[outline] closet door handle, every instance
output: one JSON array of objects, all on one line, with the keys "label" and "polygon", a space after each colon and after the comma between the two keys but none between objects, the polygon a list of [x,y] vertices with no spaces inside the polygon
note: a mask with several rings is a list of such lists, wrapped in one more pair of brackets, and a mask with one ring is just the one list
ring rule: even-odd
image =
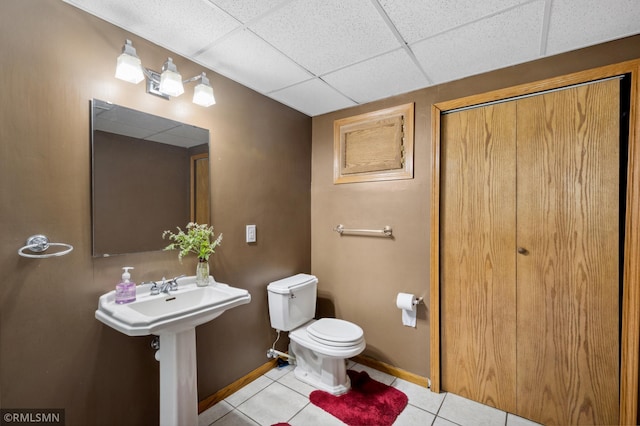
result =
[{"label": "closet door handle", "polygon": [[518,253],[522,255],[528,255],[529,253],[529,251],[523,247],[518,247],[517,250]]}]

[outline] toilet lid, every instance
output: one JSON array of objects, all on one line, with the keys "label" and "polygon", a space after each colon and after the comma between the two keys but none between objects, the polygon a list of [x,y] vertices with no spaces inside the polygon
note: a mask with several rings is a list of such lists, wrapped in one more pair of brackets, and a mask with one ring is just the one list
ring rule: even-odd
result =
[{"label": "toilet lid", "polygon": [[323,318],[313,323],[307,328],[307,332],[310,338],[324,344],[332,346],[349,346],[363,339],[363,330],[358,326],[350,322],[338,319],[330,318]]}]

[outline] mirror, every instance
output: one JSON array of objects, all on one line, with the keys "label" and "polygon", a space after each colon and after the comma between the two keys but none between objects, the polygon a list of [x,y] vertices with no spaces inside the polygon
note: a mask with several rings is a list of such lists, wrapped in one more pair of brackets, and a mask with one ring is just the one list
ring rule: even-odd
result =
[{"label": "mirror", "polygon": [[94,99],[91,106],[92,148],[92,200],[93,256],[100,257],[120,254],[160,250],[170,243],[161,237],[164,230],[180,227],[184,229],[188,222],[209,223],[209,134],[208,130]]}]

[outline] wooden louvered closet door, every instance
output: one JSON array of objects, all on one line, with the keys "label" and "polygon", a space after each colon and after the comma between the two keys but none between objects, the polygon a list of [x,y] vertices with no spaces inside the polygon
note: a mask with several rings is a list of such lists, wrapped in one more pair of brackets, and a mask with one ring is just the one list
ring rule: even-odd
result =
[{"label": "wooden louvered closet door", "polygon": [[441,285],[441,368],[443,389],[545,424],[614,424],[618,423],[619,355],[619,221],[620,201],[619,82],[615,80],[577,87],[501,104],[442,116]]}]

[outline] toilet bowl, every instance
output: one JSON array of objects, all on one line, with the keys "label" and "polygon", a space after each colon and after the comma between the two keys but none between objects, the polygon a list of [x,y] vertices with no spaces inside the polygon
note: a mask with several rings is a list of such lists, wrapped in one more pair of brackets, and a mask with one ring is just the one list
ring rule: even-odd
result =
[{"label": "toilet bowl", "polygon": [[313,320],[290,332],[290,353],[294,354],[296,367],[294,373],[298,379],[310,385],[336,395],[342,394],[348,391],[350,387],[350,381],[346,371],[346,359],[361,354],[366,345],[362,329],[353,323],[337,319],[325,318],[318,320]]},{"label": "toilet bowl", "polygon": [[357,325],[347,321],[334,318],[313,319],[315,314],[317,284],[318,280],[314,275],[298,274],[268,284],[269,312],[272,327],[280,331],[288,331],[290,340],[289,354],[293,356],[295,367],[294,371],[296,378],[310,385],[336,395],[344,394],[350,387],[350,381],[346,371],[346,359],[362,353],[366,346],[363,330]]}]

